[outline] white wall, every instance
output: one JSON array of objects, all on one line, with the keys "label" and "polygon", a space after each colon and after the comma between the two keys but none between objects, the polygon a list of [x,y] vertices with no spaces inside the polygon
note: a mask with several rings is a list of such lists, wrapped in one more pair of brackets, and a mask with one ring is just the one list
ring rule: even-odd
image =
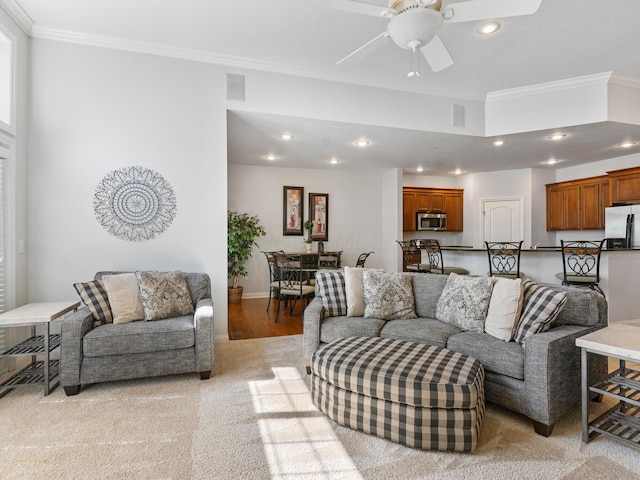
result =
[{"label": "white wall", "polygon": [[[376,267],[382,265],[382,182],[380,174],[341,171],[337,166],[336,171],[235,165],[228,165],[228,209],[259,216],[267,235],[258,239],[259,247],[254,249],[253,256],[247,263],[248,277],[241,277],[240,284],[244,287],[243,296],[247,298],[267,296],[269,274],[266,259],[259,251],[283,250],[290,252],[304,252],[303,236],[283,236],[283,186],[304,187],[304,219],[308,219],[309,193],[329,193],[329,240],[323,244],[326,251],[343,250],[342,261],[344,265],[354,265],[360,253],[371,251],[377,252],[367,259],[367,266]],[[312,246],[317,251],[317,241]]]},{"label": "white wall", "polygon": [[[201,271],[211,274],[213,285],[226,284],[226,113],[224,108],[213,109],[212,104],[224,105],[226,82],[225,73],[208,65],[51,41],[34,40],[29,179],[29,301],[47,301],[77,298],[72,283],[92,279],[96,271],[107,269],[139,269]],[[93,196],[99,181],[111,171],[135,164],[158,171],[172,185],[177,201],[177,214],[171,226],[155,239],[139,243],[120,240],[106,232],[94,218]],[[213,295],[216,319],[215,336],[226,338],[226,289],[216,288]]]}]

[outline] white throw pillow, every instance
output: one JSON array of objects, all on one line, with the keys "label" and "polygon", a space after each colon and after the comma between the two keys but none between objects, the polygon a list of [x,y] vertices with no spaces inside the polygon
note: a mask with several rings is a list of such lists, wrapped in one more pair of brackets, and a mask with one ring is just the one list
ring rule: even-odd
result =
[{"label": "white throw pillow", "polygon": [[369,269],[345,266],[344,268],[346,296],[347,298],[347,316],[352,317],[357,317],[364,316],[365,308],[364,294],[363,271],[385,272],[383,269]]},{"label": "white throw pillow", "polygon": [[497,278],[494,284],[489,305],[487,316],[485,322],[485,332],[495,337],[508,342],[512,339],[515,328],[518,322],[522,307],[524,297],[521,279]]},{"label": "white throw pillow", "polygon": [[115,275],[105,275],[102,278],[109,301],[109,303],[113,316],[113,323],[117,324],[122,323],[126,323],[139,320],[144,320],[145,316],[144,308],[141,299],[138,280],[135,273],[124,273]]}]

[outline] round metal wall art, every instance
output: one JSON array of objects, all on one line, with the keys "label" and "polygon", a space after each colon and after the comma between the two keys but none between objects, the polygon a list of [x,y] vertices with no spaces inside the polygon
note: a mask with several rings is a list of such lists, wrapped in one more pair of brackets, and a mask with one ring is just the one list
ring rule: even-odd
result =
[{"label": "round metal wall art", "polygon": [[171,186],[157,171],[138,166],[119,168],[107,174],[97,186],[94,197],[94,213],[99,223],[111,234],[123,240],[136,242],[150,240],[163,232],[169,227],[176,215],[177,207],[175,195]]}]

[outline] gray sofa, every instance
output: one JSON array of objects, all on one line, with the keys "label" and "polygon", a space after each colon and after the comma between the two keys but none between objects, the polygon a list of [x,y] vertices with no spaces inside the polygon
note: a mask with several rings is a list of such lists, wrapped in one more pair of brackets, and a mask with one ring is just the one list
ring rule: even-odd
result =
[{"label": "gray sofa", "polygon": [[[549,437],[556,422],[579,406],[581,401],[581,364],[580,351],[575,344],[575,338],[606,326],[608,306],[603,296],[587,288],[547,285],[555,289],[567,291],[568,297],[563,309],[550,330],[534,335],[527,340],[525,349],[515,342],[505,342],[486,333],[465,332],[452,325],[436,320],[436,307],[448,276],[423,273],[405,273],[413,276],[413,287],[417,318],[386,321],[373,318],[338,316],[324,318],[323,302],[317,287],[315,298],[304,311],[304,361],[308,373],[313,353],[324,344],[349,336],[378,336],[444,347],[477,358],[483,365],[486,373],[485,392],[487,400],[522,414],[532,419],[537,433]],[[606,374],[607,364],[604,357],[595,356],[590,362],[591,374],[600,376]]]},{"label": "gray sofa", "polygon": [[[195,308],[195,314],[154,321],[137,321],[119,324],[108,323],[94,328],[94,318],[86,306],[62,320],[61,331],[60,382],[68,396],[79,393],[81,385],[118,380],[194,372],[200,373],[201,379],[208,379],[213,367],[214,355],[213,332],[213,311],[209,275],[202,273],[183,273]],[[103,275],[125,272],[98,272],[94,278],[99,281]]]}]

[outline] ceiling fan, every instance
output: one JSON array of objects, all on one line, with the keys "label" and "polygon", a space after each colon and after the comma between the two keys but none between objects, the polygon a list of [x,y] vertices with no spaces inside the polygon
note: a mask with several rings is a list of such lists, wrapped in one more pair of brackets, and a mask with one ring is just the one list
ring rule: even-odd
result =
[{"label": "ceiling fan", "polygon": [[418,62],[421,53],[433,71],[438,72],[455,63],[437,34],[444,23],[465,22],[534,14],[539,8],[542,0],[472,0],[449,3],[445,0],[445,7],[442,0],[389,0],[387,7],[359,0],[310,0],[311,2],[322,6],[350,12],[386,18],[390,18],[386,30],[356,50],[337,62],[337,64],[351,64],[385,44],[386,39],[392,39],[396,45],[412,51],[412,66],[408,76],[419,76]]}]

